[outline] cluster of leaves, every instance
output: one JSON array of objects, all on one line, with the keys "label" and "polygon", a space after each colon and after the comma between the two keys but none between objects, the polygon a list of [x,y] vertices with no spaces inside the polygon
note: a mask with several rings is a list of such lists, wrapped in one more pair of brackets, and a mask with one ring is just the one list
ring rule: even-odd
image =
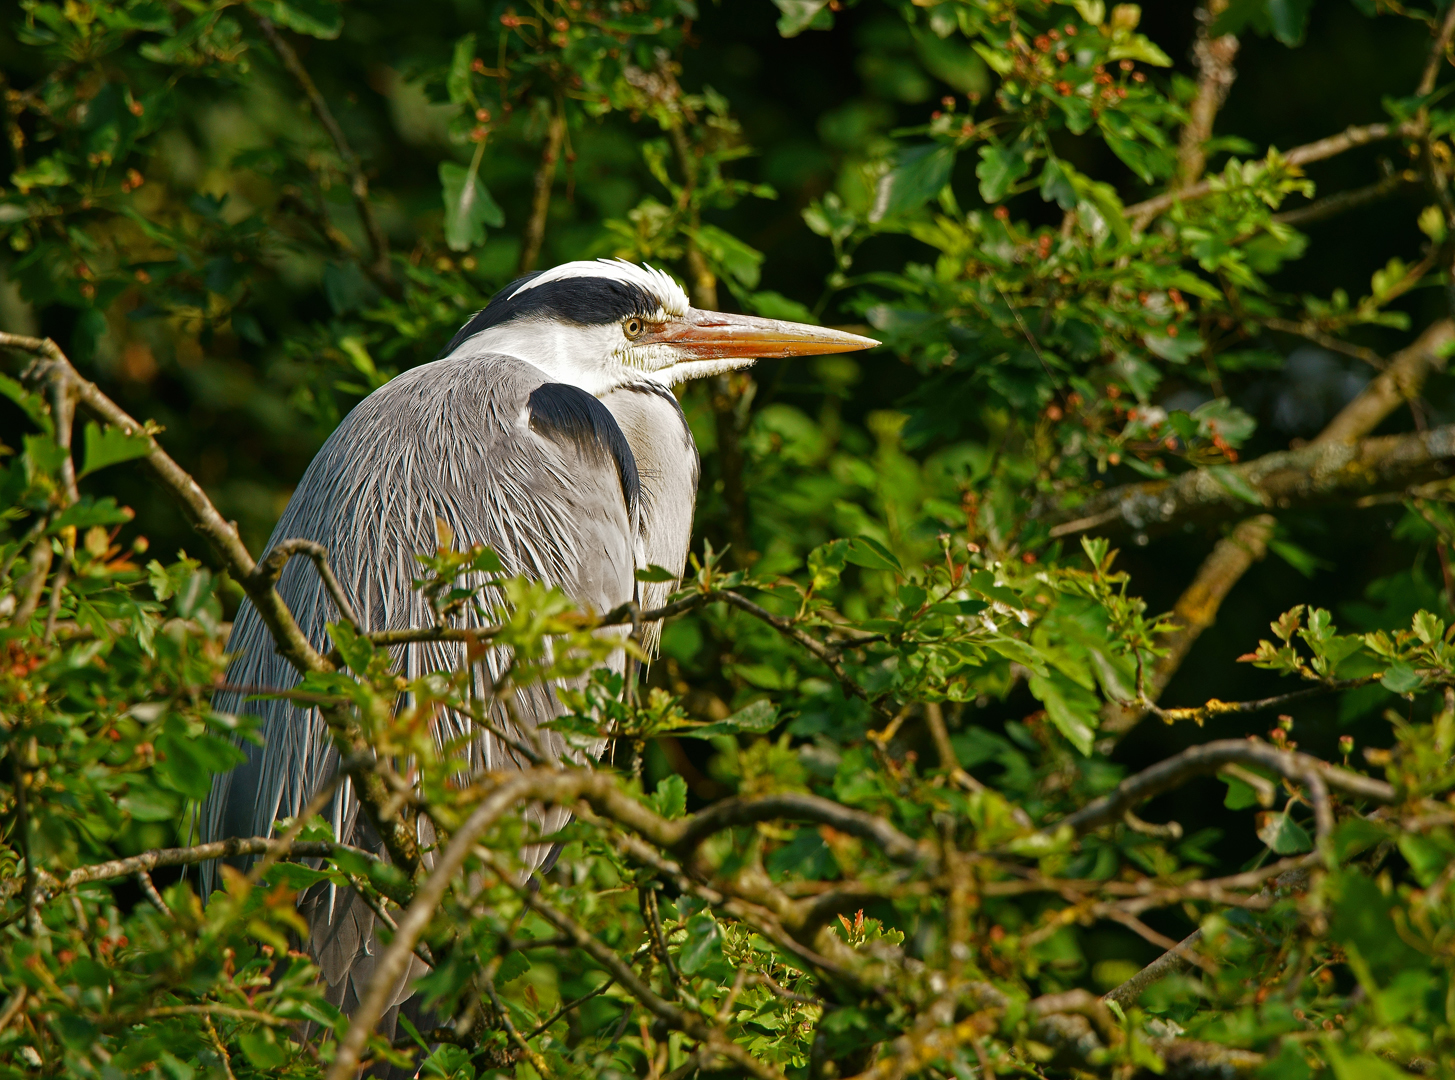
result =
[{"label": "cluster of leaves", "polygon": [[[1037,500],[1067,503],[1103,477],[1213,467],[1255,447],[1256,423],[1233,399],[1241,379],[1281,364],[1276,326],[1339,340],[1352,329],[1407,327],[1404,299],[1447,267],[1452,223],[1443,202],[1418,215],[1425,251],[1379,264],[1365,296],[1295,294],[1274,283],[1305,254],[1306,236],[1275,215],[1314,188],[1289,156],[1230,137],[1201,140],[1217,170],[1200,182],[1180,156],[1197,88],[1142,29],[1137,6],[1055,0],[777,1],[780,33],[799,42],[874,7],[859,67],[871,95],[822,119],[832,173],[797,205],[832,262],[822,290],[764,288],[768,263],[730,216],[775,200],[777,185],[754,176],[736,101],[692,76],[696,5],[680,0],[483,3],[457,19],[419,9],[426,46],[392,13],[318,0],[25,2],[0,107],[10,171],[0,181],[4,273],[86,372],[133,391],[166,374],[189,404],[246,401],[247,439],[313,445],[353,401],[434,352],[524,262],[615,254],[677,268],[696,300],[808,321],[861,316],[919,376],[908,402],[889,402],[857,359],[819,358],[804,393],[789,374],[688,393],[683,405],[710,466],[699,519],[714,533],[732,513],[751,551],[702,552],[683,588],[697,606],[664,628],[663,656],[640,686],[600,666],[616,642],[558,592],[502,576],[487,550],[422,553],[420,583],[443,624],[471,604],[516,661],[494,694],[546,678],[580,679],[555,730],[582,750],[610,742],[605,787],[579,805],[557,868],[532,892],[514,871],[527,819],[505,813],[482,834],[420,940],[423,1004],[454,1036],[402,1025],[366,1053],[442,1077],[683,1075],[728,1066],[761,1076],[908,1075],[1107,1075],[1218,1068],[1276,1078],[1388,1076],[1455,1069],[1450,956],[1455,655],[1447,599],[1415,572],[1394,577],[1337,631],[1328,610],[1295,608],[1245,660],[1336,694],[1347,719],[1387,710],[1369,747],[1343,755],[1391,784],[1384,806],[1336,788],[1334,831],[1319,838],[1309,784],[1251,763],[1230,774],[1219,830],[1148,826],[1133,815],[1079,836],[1057,825],[1128,778],[1100,717],[1138,698],[1165,631],[1100,540],[1066,551],[1026,512]],[[8,378],[0,387],[19,422],[0,485],[0,1074],[311,1077],[327,1071],[350,1027],[319,988],[294,902],[306,889],[358,890],[395,919],[428,879],[337,845],[323,818],[278,825],[311,856],[222,871],[223,888],[204,899],[181,861],[112,862],[191,844],[196,807],[252,727],[209,708],[240,584],[193,558],[149,562],[118,479],[148,440],[89,421],[71,439],[46,398]],[[339,670],[309,672],[294,691],[349,715],[383,771],[411,762],[401,813],[448,842],[506,779],[468,773],[465,745],[434,738],[441,713],[491,723],[470,672],[438,672],[402,685],[385,644],[342,622],[329,628]],[[198,449],[199,477],[256,546],[278,510],[268,491],[208,478],[216,432],[159,393],[153,435]],[[1103,1013],[1067,992],[1116,988],[1192,922],[1202,963]],[[1444,174],[1455,117],[1428,94],[1384,101],[1392,133]],[[1234,1],[1212,29],[1300,40],[1310,4]],[[707,830],[689,852],[672,839],[721,799],[780,800],[772,814]],[[1445,494],[1426,492],[1399,529],[1449,557]],[[896,129],[883,101],[917,104],[942,96],[933,114]],[[1299,750],[1282,719],[1268,737],[1286,753]]]}]

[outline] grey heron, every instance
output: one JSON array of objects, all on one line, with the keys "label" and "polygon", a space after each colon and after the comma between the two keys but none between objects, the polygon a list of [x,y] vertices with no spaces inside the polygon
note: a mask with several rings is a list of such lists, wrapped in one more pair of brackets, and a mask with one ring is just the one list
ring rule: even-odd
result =
[{"label": "grey heron", "polygon": [[[436,549],[436,518],[445,522],[460,545],[493,547],[506,571],[555,585],[584,606],[602,613],[635,598],[647,609],[661,605],[675,582],[638,583],[635,570],[656,564],[681,577],[689,546],[699,472],[698,452],[672,386],[750,365],[757,359],[847,352],[877,345],[872,339],[821,327],[694,309],[678,283],[663,271],[619,261],[570,262],[512,282],[461,328],[438,359],[395,376],[351,411],[309,465],[268,543],[299,537],[322,544],[363,629],[374,631],[432,625],[432,612],[413,586],[415,554]],[[202,840],[271,835],[276,819],[297,816],[337,770],[337,755],[319,711],[280,700],[245,703],[240,693],[218,693],[217,710],[260,714],[262,745],[244,744],[247,761],[217,779],[200,815]],[[373,911],[357,896],[313,891],[301,904],[310,928],[309,947],[329,985],[328,999],[349,1013],[362,998],[376,957]],[[291,688],[299,678],[275,649],[256,611],[244,603],[227,648],[235,657],[227,678],[232,686]],[[278,589],[314,647],[326,649],[326,624],[339,614],[312,567],[295,558],[283,573]],[[440,740],[469,736],[472,769],[511,769],[525,765],[512,749],[457,715],[438,720]],[[329,812],[337,839],[383,852],[345,778],[335,791]],[[397,650],[398,670],[406,678],[455,668],[465,660],[459,643],[420,643]],[[514,718],[532,726],[559,714],[552,687],[538,685],[518,690]],[[537,835],[548,836],[567,821],[564,810],[529,810]],[[396,989],[387,1026],[420,970],[411,970]],[[482,676],[494,679],[504,662],[496,649],[482,660]],[[541,740],[552,754],[563,753],[561,736],[543,731]],[[508,729],[513,720],[503,709],[495,721]],[[655,646],[654,627],[643,644]]]}]

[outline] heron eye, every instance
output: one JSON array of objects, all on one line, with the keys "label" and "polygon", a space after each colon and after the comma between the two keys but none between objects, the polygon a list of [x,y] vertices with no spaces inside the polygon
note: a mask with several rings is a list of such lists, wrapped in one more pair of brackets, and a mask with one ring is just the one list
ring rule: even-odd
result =
[{"label": "heron eye", "polygon": [[633,339],[639,338],[645,331],[645,322],[637,317],[633,317],[626,320],[623,327],[625,333],[628,338]]}]

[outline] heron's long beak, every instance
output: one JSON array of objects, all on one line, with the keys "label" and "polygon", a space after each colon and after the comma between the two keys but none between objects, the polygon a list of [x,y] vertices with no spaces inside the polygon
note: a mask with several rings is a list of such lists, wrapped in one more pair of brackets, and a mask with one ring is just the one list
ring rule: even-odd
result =
[{"label": "heron's long beak", "polygon": [[700,310],[692,308],[684,319],[674,319],[656,335],[655,340],[671,345],[680,353],[699,361],[791,357],[843,353],[871,348],[881,343],[873,339],[824,327],[742,315]]}]

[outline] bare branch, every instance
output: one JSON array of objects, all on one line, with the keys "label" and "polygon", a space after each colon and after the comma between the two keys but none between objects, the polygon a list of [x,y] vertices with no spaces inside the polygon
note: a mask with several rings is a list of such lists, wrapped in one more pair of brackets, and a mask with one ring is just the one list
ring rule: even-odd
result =
[{"label": "bare branch", "polygon": [[363,268],[377,285],[389,295],[399,295],[399,288],[390,264],[388,242],[369,198],[368,182],[358,158],[311,77],[292,47],[269,19],[249,10],[261,31],[287,71],[299,85],[319,122],[332,142],[349,176],[351,194],[370,242],[372,258]]},{"label": "bare branch", "polygon": [[532,1040],[542,1034],[563,1017],[586,1002],[606,992],[615,984],[615,978],[608,977],[601,985],[581,996],[563,1004],[549,1017],[543,1021],[525,1037]]},{"label": "bare branch", "polygon": [[1417,95],[1422,97],[1431,93],[1435,88],[1442,62],[1448,59],[1452,38],[1455,34],[1455,7],[1447,10],[1429,54],[1416,91]]},{"label": "bare branch", "polygon": [[1211,38],[1209,31],[1211,25],[1226,9],[1228,0],[1207,0],[1198,8],[1197,17],[1199,25],[1193,52],[1199,75],[1197,93],[1189,109],[1189,119],[1181,133],[1178,152],[1177,188],[1184,188],[1197,181],[1202,174],[1206,159],[1204,145],[1211,137],[1215,118],[1237,76],[1233,64],[1240,46],[1237,38],[1229,33]]},{"label": "bare branch", "polygon": [[1275,331],[1297,335],[1323,348],[1360,360],[1378,371],[1384,371],[1388,365],[1384,358],[1372,350],[1348,343],[1330,334],[1324,332],[1311,322],[1298,322],[1275,317],[1268,317],[1260,320],[1264,326]]},{"label": "bare branch", "polygon": [[172,912],[157,889],[149,873],[145,870],[137,871],[136,878],[144,894],[152,905],[164,916],[168,918],[172,918]]},{"label": "bare branch", "polygon": [[1430,325],[1414,343],[1391,358],[1388,368],[1371,382],[1355,399],[1342,409],[1315,440],[1321,442],[1350,442],[1371,432],[1389,415],[1403,405],[1418,398],[1428,377],[1445,369],[1450,350],[1455,344],[1455,321],[1443,319]]},{"label": "bare branch", "polygon": [[1224,715],[1247,715],[1279,708],[1310,698],[1362,687],[1378,680],[1378,674],[1346,680],[1333,680],[1299,690],[1266,698],[1236,702],[1225,702],[1215,698],[1207,701],[1203,706],[1165,709],[1148,700],[1125,703],[1128,708],[1142,707],[1169,723],[1188,720],[1201,724],[1209,718]]},{"label": "bare branch", "polygon": [[780,819],[815,821],[871,843],[890,860],[908,866],[924,865],[933,874],[939,862],[930,849],[917,844],[883,819],[818,796],[796,793],[779,794],[724,799],[685,819],[670,823],[678,832],[676,839],[665,846],[677,857],[687,860],[708,836],[741,825]]},{"label": "bare branch", "polygon": [[559,103],[549,122],[545,144],[534,179],[531,213],[522,236],[522,250],[518,273],[525,274],[535,269],[542,247],[551,199],[552,186],[565,134],[566,124],[563,104]]},{"label": "bare branch", "polygon": [[[328,858],[342,851],[375,863],[381,861],[377,855],[363,849],[335,842],[292,842],[256,837],[252,838],[234,838],[190,847],[158,849],[130,857],[80,867],[61,878],[48,876],[37,894],[37,903],[43,903],[62,893],[93,883],[133,876],[166,867],[190,865],[215,859],[227,859],[253,855],[270,855],[292,861],[309,858]],[[0,883],[0,900],[8,899],[16,890],[13,882]]]},{"label": "bare branch", "polygon": [[1410,169],[1393,173],[1372,184],[1357,189],[1337,193],[1294,209],[1274,214],[1271,220],[1284,224],[1298,227],[1326,220],[1343,213],[1374,203],[1418,184],[1418,175]]},{"label": "bare branch", "polygon": [[1170,974],[1186,969],[1198,963],[1193,947],[1201,940],[1202,932],[1199,928],[1124,982],[1103,996],[1103,1000],[1126,1008],[1135,1002],[1146,988]]},{"label": "bare branch", "polygon": [[1057,538],[1091,532],[1106,534],[1129,532],[1143,535],[1191,522],[1217,520],[1234,515],[1249,505],[1246,492],[1254,492],[1264,507],[1284,509],[1353,502],[1367,495],[1403,489],[1448,475],[1455,464],[1455,424],[1422,432],[1370,438],[1353,443],[1320,439],[1296,450],[1276,452],[1243,464],[1190,471],[1174,479],[1134,483],[1097,492],[1074,509],[1040,514],[1039,520],[1051,525],[1050,535]]},{"label": "bare branch", "polygon": [[1324,763],[1308,755],[1279,749],[1257,740],[1227,739],[1192,747],[1122,781],[1113,792],[1096,800],[1043,830],[1053,834],[1069,827],[1076,836],[1121,820],[1125,812],[1145,801],[1180,786],[1194,777],[1218,770],[1229,763],[1257,766],[1275,771],[1287,779],[1307,786],[1315,811],[1320,838],[1326,836],[1334,823],[1324,788],[1331,787],[1352,796],[1386,804],[1396,803],[1399,795],[1390,784]]},{"label": "bare branch", "polygon": [[303,554],[310,558],[342,619],[357,629],[362,629],[360,622],[333,571],[328,560],[328,551],[323,545],[310,540],[293,538],[282,540],[271,548],[255,568],[254,575],[260,586],[275,587],[289,560],[295,555]]}]

